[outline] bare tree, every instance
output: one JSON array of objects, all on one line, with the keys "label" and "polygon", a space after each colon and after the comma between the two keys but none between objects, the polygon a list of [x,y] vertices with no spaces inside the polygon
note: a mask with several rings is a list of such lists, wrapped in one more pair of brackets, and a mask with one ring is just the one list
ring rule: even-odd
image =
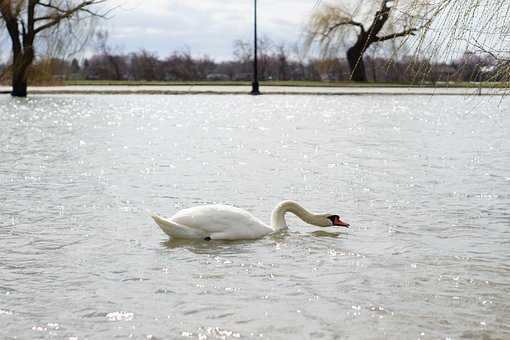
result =
[{"label": "bare tree", "polygon": [[[121,80],[124,78],[123,69],[125,68],[126,62],[125,63],[126,58],[120,53],[115,53],[114,48],[108,43],[109,37],[109,32],[106,30],[100,30],[96,32],[95,37],[97,45],[97,48],[100,53],[110,64],[113,71],[113,80]],[[116,47],[115,50],[119,50]]]},{"label": "bare tree", "polygon": [[[263,81],[273,77],[270,71],[271,56],[273,56],[275,44],[267,35],[257,40],[258,48],[258,54],[259,76]],[[233,53],[235,58],[235,61],[239,63],[240,71],[244,74],[248,74],[252,68],[253,56],[253,46],[251,42],[240,40],[234,40],[234,49]]]},{"label": "bare tree", "polygon": [[159,71],[161,68],[161,62],[155,53],[147,50],[143,49],[136,53],[131,53],[130,58],[130,67],[131,73],[134,79],[141,80],[150,81],[159,80],[163,80],[163,74]]},{"label": "bare tree", "polygon": [[290,75],[289,74],[289,63],[287,49],[284,43],[280,43],[276,48],[277,48],[277,67],[278,65],[277,74],[277,79],[280,80],[289,80]]},{"label": "bare tree", "polygon": [[[363,58],[365,53],[373,44],[408,36],[415,34],[418,29],[418,22],[422,17],[418,14],[424,7],[419,5],[419,0],[412,0],[404,6],[403,1],[393,0],[373,0],[373,6],[366,12],[367,2],[359,2],[355,8],[350,10],[340,5],[335,6],[326,4],[320,8],[313,14],[309,24],[309,32],[306,43],[309,47],[314,41],[318,41],[325,56],[331,57],[331,52],[335,53],[339,43],[351,43],[346,53],[351,72],[351,78],[355,81],[366,81],[367,77]],[[347,42],[354,34],[353,41]],[[377,8],[375,13],[371,10]]]},{"label": "bare tree", "polygon": [[70,23],[78,20],[92,17],[105,16],[106,13],[100,14],[97,10],[96,6],[107,0],[89,0],[85,1],[59,0],[0,0],[0,17],[4,22],[8,32],[12,45],[12,96],[26,97],[27,93],[27,81],[28,71],[34,60],[36,55],[36,50],[35,45],[36,39],[42,32],[46,32],[56,28],[65,22]]}]

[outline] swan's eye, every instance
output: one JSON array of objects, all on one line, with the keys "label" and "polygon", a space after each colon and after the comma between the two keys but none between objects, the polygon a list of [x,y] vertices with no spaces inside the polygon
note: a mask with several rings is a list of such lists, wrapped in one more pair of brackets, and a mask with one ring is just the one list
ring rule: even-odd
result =
[{"label": "swan's eye", "polygon": [[335,222],[341,219],[340,218],[338,215],[331,215],[327,217],[331,222],[334,226],[335,224]]}]

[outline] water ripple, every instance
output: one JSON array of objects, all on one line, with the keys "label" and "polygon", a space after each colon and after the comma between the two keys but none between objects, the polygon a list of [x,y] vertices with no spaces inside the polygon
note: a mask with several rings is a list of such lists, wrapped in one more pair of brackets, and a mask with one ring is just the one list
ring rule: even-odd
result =
[{"label": "water ripple", "polygon": [[[303,338],[510,338],[510,280],[509,251],[510,155],[508,101],[454,97],[381,97],[273,96],[256,98],[236,96],[133,96],[37,96],[24,100],[0,97],[0,191],[0,338],[64,338],[227,339],[238,338],[289,339],[298,334]],[[223,203],[241,206],[267,221],[274,205],[282,199],[295,199],[312,210],[338,213],[353,226],[348,230],[312,228],[289,216],[290,229],[255,241],[222,242],[167,240],[145,211],[158,211],[167,216],[180,209],[198,204]]]}]

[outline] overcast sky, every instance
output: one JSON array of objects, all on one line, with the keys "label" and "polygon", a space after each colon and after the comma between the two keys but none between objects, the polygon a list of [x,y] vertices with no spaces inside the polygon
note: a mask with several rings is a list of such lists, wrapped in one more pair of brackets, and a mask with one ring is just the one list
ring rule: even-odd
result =
[{"label": "overcast sky", "polygon": [[[165,57],[175,51],[189,50],[195,57],[207,55],[216,60],[227,60],[232,58],[234,40],[240,39],[251,42],[253,35],[253,0],[109,0],[105,5],[115,7],[110,19],[97,23],[110,32],[109,44],[115,48],[114,52],[127,53],[143,49],[155,52],[161,57]],[[339,0],[259,0],[259,35],[268,37],[274,42],[291,44],[302,41],[302,35],[311,14],[318,3],[338,3]],[[477,12],[483,19],[472,19],[471,15],[465,20],[472,21],[466,25],[460,24],[469,32],[478,32],[488,28],[489,31],[496,26],[507,27],[510,4],[507,0],[481,0],[488,4],[479,5]],[[437,29],[430,31],[427,37],[439,46],[443,46],[443,50],[427,49],[434,58],[441,59],[461,55],[468,44],[462,41],[470,36],[460,37],[458,42],[452,43],[452,39],[446,34],[449,12],[443,17],[435,18],[441,24]],[[486,41],[498,51],[510,45],[510,34],[489,34],[485,36],[478,37],[478,41]],[[6,32],[0,32],[0,59],[6,60],[10,53],[10,46]],[[456,0],[460,5],[465,1],[470,4],[481,2],[477,0]],[[504,4],[500,11],[487,5],[492,3],[492,7]],[[489,15],[483,12],[483,8],[489,8]],[[343,4],[347,2],[360,0],[341,0]],[[372,3],[368,0],[365,5]]]},{"label": "overcast sky", "polygon": [[[150,51],[157,52],[160,57],[164,57],[177,50],[188,50],[195,56],[207,55],[217,60],[232,59],[233,41],[238,39],[252,41],[253,31],[253,8],[254,0],[110,0],[106,4],[120,7],[113,12],[113,18],[101,24],[110,31],[110,44],[119,48],[123,52],[132,52],[144,48]],[[292,44],[302,40],[303,31],[313,11],[319,3],[339,3],[340,0],[259,0],[259,35],[268,37],[275,43],[285,42]],[[498,22],[507,24],[507,14],[497,20],[498,13],[510,11],[507,0],[456,0],[452,2],[463,12],[462,3],[477,8],[476,13],[483,18],[479,19],[470,14],[467,19],[461,16],[459,28],[481,30],[493,27]],[[444,17],[435,18],[440,26],[427,35],[435,44],[444,45],[444,50],[432,53],[431,57],[447,59],[461,55],[467,46],[463,41],[452,43],[448,31],[448,18],[452,13],[447,11]],[[350,4],[354,6],[363,0],[341,0],[343,5]],[[363,2],[365,7],[372,8],[373,4],[379,5],[380,0]],[[499,11],[492,7],[502,3],[507,4]],[[499,39],[490,45],[499,45],[500,35],[488,35]],[[483,14],[486,8],[495,15]],[[465,25],[462,20],[468,21]]]},{"label": "overcast sky", "polygon": [[[215,59],[228,59],[232,57],[233,41],[237,39],[251,40],[253,32],[253,0],[114,0],[120,7],[114,11],[112,19],[103,24],[110,32],[110,43],[121,48],[125,52],[135,51],[144,48],[148,50],[157,52],[160,56],[165,56],[176,50],[189,49],[195,57],[206,54]],[[275,42],[295,42],[300,38],[305,24],[317,0],[258,0],[259,6],[259,34],[268,36]]]}]

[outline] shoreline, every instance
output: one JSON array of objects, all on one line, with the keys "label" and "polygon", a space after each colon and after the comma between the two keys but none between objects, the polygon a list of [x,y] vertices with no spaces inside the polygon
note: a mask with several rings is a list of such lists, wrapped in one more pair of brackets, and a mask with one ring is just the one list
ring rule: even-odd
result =
[{"label": "shoreline", "polygon": [[[70,95],[74,94],[107,95],[125,95],[129,94],[148,95],[212,95],[246,95],[250,93],[252,87],[248,85],[194,85],[74,85],[52,86],[33,86],[28,88],[29,95]],[[504,88],[472,87],[426,87],[404,86],[302,86],[277,85],[260,86],[262,95],[467,95],[471,96],[476,95],[494,95],[503,96],[510,91]],[[7,86],[0,86],[0,94],[9,94],[11,89]]]}]

